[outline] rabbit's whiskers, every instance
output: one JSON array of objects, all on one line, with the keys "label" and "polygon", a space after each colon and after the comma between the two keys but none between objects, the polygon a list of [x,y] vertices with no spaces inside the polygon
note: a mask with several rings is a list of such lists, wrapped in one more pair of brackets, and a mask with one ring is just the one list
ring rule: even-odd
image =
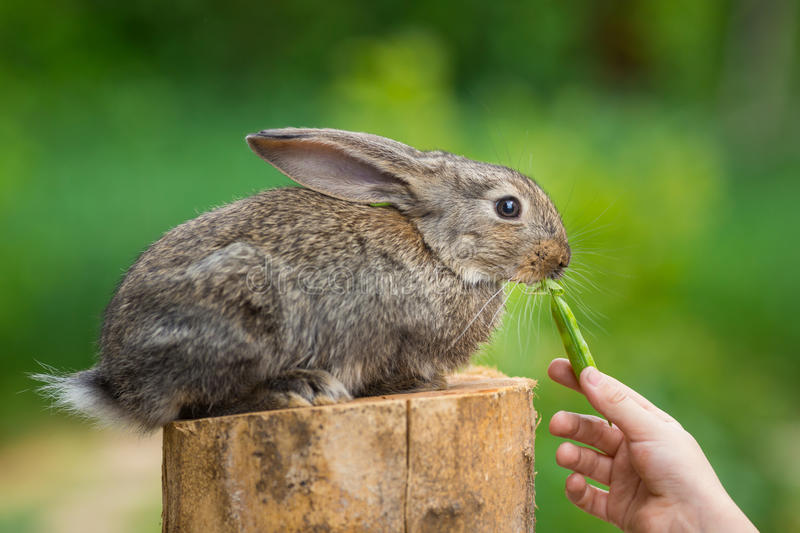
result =
[{"label": "rabbit's whiskers", "polygon": [[492,317],[489,323],[490,327],[493,325],[498,314],[504,309],[507,302],[510,297],[515,289],[519,286],[519,283],[514,283],[514,285],[508,293],[502,303],[495,312]]},{"label": "rabbit's whiskers", "polygon": [[484,304],[476,314],[469,322],[461,332],[452,342],[449,348],[452,348],[463,336],[486,308],[496,296],[502,292],[505,286],[501,286]]}]

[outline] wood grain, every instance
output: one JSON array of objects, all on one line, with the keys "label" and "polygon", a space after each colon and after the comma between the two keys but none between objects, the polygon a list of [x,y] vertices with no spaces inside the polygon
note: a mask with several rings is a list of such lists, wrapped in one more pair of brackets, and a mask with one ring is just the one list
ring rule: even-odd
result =
[{"label": "wood grain", "polygon": [[375,531],[400,532],[534,531],[534,435],[536,416],[532,402],[535,381],[523,378],[508,378],[496,372],[475,367],[467,373],[450,376],[446,390],[359,399],[341,404],[176,422],[165,427],[163,438],[163,532],[346,532]]}]

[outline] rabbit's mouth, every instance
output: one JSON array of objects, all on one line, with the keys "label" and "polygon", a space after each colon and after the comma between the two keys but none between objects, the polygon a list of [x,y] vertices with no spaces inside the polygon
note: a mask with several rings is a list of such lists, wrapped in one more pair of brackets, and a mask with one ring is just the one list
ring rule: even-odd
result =
[{"label": "rabbit's mouth", "polygon": [[547,278],[556,280],[561,278],[570,261],[571,251],[568,244],[554,240],[545,240],[537,244],[532,252],[527,258],[512,280],[530,285],[536,284]]}]

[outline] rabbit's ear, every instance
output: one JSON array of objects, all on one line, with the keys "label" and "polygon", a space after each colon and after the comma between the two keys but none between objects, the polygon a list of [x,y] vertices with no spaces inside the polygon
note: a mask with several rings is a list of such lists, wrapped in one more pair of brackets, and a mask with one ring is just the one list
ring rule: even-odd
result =
[{"label": "rabbit's ear", "polygon": [[262,131],[245,137],[252,150],[294,181],[318,192],[341,199],[363,203],[398,202],[408,196],[408,179],[423,172],[423,166],[418,157],[421,152],[395,141],[374,135],[326,129],[303,129],[288,128]]}]

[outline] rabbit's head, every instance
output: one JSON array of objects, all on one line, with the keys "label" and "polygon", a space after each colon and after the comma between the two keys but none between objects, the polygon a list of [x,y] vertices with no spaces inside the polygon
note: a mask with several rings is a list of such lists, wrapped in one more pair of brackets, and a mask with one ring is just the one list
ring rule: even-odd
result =
[{"label": "rabbit's head", "polygon": [[571,253],[560,215],[546,193],[531,179],[509,168],[475,161],[442,151],[423,152],[393,140],[369,134],[326,129],[303,129],[288,128],[262,131],[247,137],[248,144],[260,156],[296,182],[318,192],[341,199],[364,204],[389,203],[414,222],[427,245],[446,265],[468,283],[512,280],[533,284],[547,277],[558,279],[569,262]]}]

